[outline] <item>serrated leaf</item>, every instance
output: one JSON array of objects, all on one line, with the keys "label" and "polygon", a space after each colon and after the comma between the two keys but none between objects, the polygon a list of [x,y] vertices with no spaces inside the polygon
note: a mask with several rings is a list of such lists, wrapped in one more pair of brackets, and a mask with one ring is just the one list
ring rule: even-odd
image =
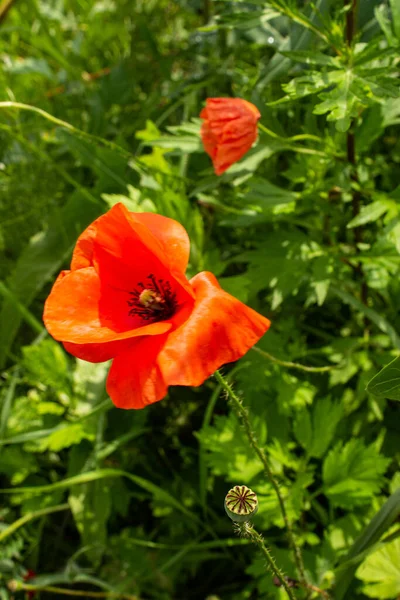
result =
[{"label": "serrated leaf", "polygon": [[347,224],[347,228],[351,228],[358,227],[365,224],[377,221],[380,217],[390,210],[395,203],[391,201],[387,200],[377,200],[362,207],[359,214],[355,217]]},{"label": "serrated leaf", "polygon": [[373,378],[367,385],[367,391],[376,396],[400,401],[400,357],[398,357],[387,365],[376,375]]},{"label": "serrated leaf", "polygon": [[323,470],[324,492],[335,506],[349,509],[359,505],[368,504],[371,500],[371,496],[379,492],[383,481],[383,477],[390,460],[382,456],[374,445],[366,446],[358,439],[353,439],[345,445],[341,441],[330,451],[323,463]]},{"label": "serrated leaf", "polygon": [[398,538],[393,541],[386,544],[378,550],[367,557],[358,569],[356,574],[357,578],[364,582],[362,592],[369,597],[376,599],[392,599],[397,598],[400,594],[400,539]]},{"label": "serrated leaf", "polygon": [[336,427],[342,415],[342,406],[338,403],[331,402],[329,398],[324,398],[317,401],[313,407],[311,415],[309,411],[305,409],[298,413],[294,422],[294,433],[297,439],[310,457],[321,457],[325,453],[332,441],[335,433]]},{"label": "serrated leaf", "polygon": [[35,382],[50,386],[59,391],[70,391],[70,376],[68,362],[66,355],[61,346],[52,340],[46,339],[35,345],[27,346],[22,349],[23,359],[23,364],[28,373],[29,377]]},{"label": "serrated leaf", "polygon": [[40,442],[40,447],[41,451],[49,450],[51,451],[58,452],[65,448],[71,447],[73,445],[80,443],[83,439],[87,439],[93,441],[95,437],[95,429],[88,427],[88,421],[74,423],[65,425],[54,431],[46,438]]},{"label": "serrated leaf", "polygon": [[294,78],[287,84],[283,84],[282,88],[286,93],[288,98],[293,99],[301,98],[320,92],[334,84],[339,82],[343,79],[345,72],[343,71],[331,71],[326,73],[322,73],[318,71],[312,71],[306,75]]},{"label": "serrated leaf", "polygon": [[[224,416],[216,416],[214,425],[204,427],[201,431],[196,434],[199,438],[203,446],[208,452],[207,458],[210,468],[214,474],[224,476],[230,481],[250,481],[256,475],[261,472],[263,468],[262,464],[248,444],[246,437],[235,415],[232,412],[228,417]],[[265,423],[261,423],[260,420],[255,419],[257,427],[259,443],[265,443],[266,437],[266,428]]]},{"label": "serrated leaf", "polygon": [[395,521],[398,517],[400,513],[400,489],[397,489],[388,499],[379,511],[373,518],[355,542],[351,548],[343,563],[339,566],[336,580],[335,599],[342,600],[344,597],[353,579],[357,566],[365,556],[365,554],[382,536]]}]

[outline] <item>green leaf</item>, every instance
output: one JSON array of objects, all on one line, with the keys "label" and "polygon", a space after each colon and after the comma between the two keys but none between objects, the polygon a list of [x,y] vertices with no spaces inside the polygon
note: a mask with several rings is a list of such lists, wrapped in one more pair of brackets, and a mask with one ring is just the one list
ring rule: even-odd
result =
[{"label": "green leaf", "polygon": [[69,498],[69,503],[72,512],[84,546],[88,546],[87,555],[93,564],[98,565],[106,548],[107,538],[107,522],[111,512],[110,486],[103,480],[99,480],[91,483],[79,486],[75,486],[71,491]]},{"label": "green leaf", "polygon": [[272,184],[266,179],[257,178],[250,181],[250,190],[245,195],[243,200],[247,203],[255,203],[263,210],[267,210],[270,214],[270,208],[276,205],[285,204],[296,201],[296,194]]},{"label": "green leaf", "polygon": [[336,129],[341,132],[346,132],[349,128],[351,123],[351,119],[357,115],[360,104],[358,98],[355,94],[353,88],[353,74],[351,70],[342,72],[342,77],[337,80],[337,85],[331,90],[325,93],[321,93],[319,96],[323,101],[315,106],[313,113],[318,115],[328,113],[327,121],[336,121]]},{"label": "green leaf", "polygon": [[400,43],[400,3],[396,0],[389,0],[389,2],[392,14],[394,29],[397,39]]},{"label": "green leaf", "polygon": [[204,152],[203,147],[199,136],[190,135],[184,136],[179,136],[163,136],[151,141],[145,141],[146,145],[153,146],[160,148],[171,149],[178,151],[181,153],[187,153]]},{"label": "green leaf", "polygon": [[[331,71],[326,73],[322,73],[318,71],[312,71],[305,75],[294,78],[287,84],[282,84],[282,88],[288,96],[285,98],[293,100],[317,93],[343,80],[345,73],[344,71]],[[285,99],[281,99],[280,102]]]},{"label": "green leaf", "polygon": [[56,390],[70,392],[70,377],[68,361],[66,355],[61,346],[52,340],[46,339],[35,345],[27,346],[22,349],[23,359],[23,364],[28,373],[29,378],[35,383],[41,383],[52,387]]},{"label": "green leaf", "polygon": [[199,518],[185,507],[182,503],[160,487],[142,477],[117,469],[99,469],[95,471],[85,472],[81,474],[50,484],[35,486],[4,489],[0,489],[0,494],[17,494],[21,493],[36,494],[41,494],[69,488],[73,486],[91,482],[103,479],[124,477],[148,492],[157,497],[159,501],[163,501],[177,510],[195,522],[199,522]]},{"label": "green leaf", "polygon": [[37,462],[31,454],[24,453],[19,447],[7,447],[2,450],[0,462],[0,473],[7,475],[13,485],[19,485],[29,474],[37,472],[39,469]]},{"label": "green leaf", "polygon": [[60,452],[62,449],[71,447],[73,445],[80,443],[83,439],[87,439],[91,441],[95,439],[96,432],[95,431],[95,423],[89,423],[85,421],[77,423],[67,424],[54,431],[40,442],[40,450],[43,451],[48,450],[56,452]]},{"label": "green leaf", "polygon": [[323,463],[323,490],[334,506],[350,509],[360,505],[369,504],[371,496],[379,492],[383,482],[383,477],[390,460],[381,455],[375,445],[365,446],[361,440],[353,439],[345,445],[341,441],[330,451]]},{"label": "green leaf", "polygon": [[322,457],[330,445],[333,439],[337,425],[341,418],[343,411],[341,404],[332,402],[329,398],[324,398],[317,401],[313,407],[311,415],[309,411],[305,409],[297,413],[294,423],[294,433],[297,439],[310,457]]},{"label": "green leaf", "polygon": [[278,51],[283,55],[292,60],[310,65],[333,66],[338,68],[340,67],[340,63],[337,58],[318,52],[313,51],[309,50],[298,50],[296,51]]},{"label": "green leaf", "polygon": [[366,390],[376,396],[400,401],[400,357],[398,357],[387,365],[376,375],[370,381],[367,386]]},{"label": "green leaf", "polygon": [[353,579],[357,566],[365,556],[365,552],[375,544],[396,520],[400,514],[400,487],[391,495],[379,511],[373,518],[365,529],[355,542],[342,564],[338,567],[335,590],[335,599],[340,600],[344,597]]},{"label": "green leaf", "polygon": [[387,200],[377,200],[362,207],[359,214],[355,217],[347,224],[347,228],[352,228],[367,224],[368,223],[377,221],[380,217],[390,210],[392,207],[397,205],[393,201]]},{"label": "green leaf", "polygon": [[392,599],[397,598],[400,594],[400,539],[398,538],[393,541],[386,544],[378,550],[367,557],[357,570],[356,576],[364,582],[362,592],[369,597],[376,599]]},{"label": "green leaf", "polygon": [[[208,463],[213,473],[217,475],[222,475],[230,481],[249,481],[262,471],[263,467],[262,464],[249,445],[244,433],[235,415],[232,412],[228,417],[224,416],[216,416],[214,426],[209,425],[202,428],[202,430],[195,435],[199,438],[204,449],[208,451]],[[254,424],[257,430],[260,444],[265,443],[266,437],[266,429],[265,424],[257,417]]]},{"label": "green leaf", "polygon": [[375,17],[381,28],[381,29],[385,36],[388,44],[391,46],[396,46],[396,38],[393,32],[392,26],[392,22],[390,14],[388,8],[385,4],[381,4],[376,6],[374,12]]}]

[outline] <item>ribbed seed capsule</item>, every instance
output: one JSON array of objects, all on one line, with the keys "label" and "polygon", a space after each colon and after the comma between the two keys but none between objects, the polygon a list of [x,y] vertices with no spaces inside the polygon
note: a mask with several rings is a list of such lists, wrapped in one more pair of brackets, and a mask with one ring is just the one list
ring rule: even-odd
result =
[{"label": "ribbed seed capsule", "polygon": [[256,494],[249,488],[243,485],[233,487],[226,495],[224,504],[227,515],[235,522],[243,522],[248,521],[253,517],[254,517],[258,510],[258,500]]}]

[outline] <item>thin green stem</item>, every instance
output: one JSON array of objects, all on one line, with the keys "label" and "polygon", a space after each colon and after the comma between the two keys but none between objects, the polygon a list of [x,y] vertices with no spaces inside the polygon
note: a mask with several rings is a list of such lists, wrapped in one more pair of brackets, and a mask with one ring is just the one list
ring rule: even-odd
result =
[{"label": "thin green stem", "polygon": [[257,441],[256,436],[251,426],[247,410],[233,390],[231,386],[217,370],[215,376],[217,380],[226,393],[236,414],[243,426],[252,448],[259,458],[263,466],[265,475],[273,487],[276,494],[287,532],[288,538],[293,551],[296,566],[301,583],[305,588],[307,585],[303,560],[300,548],[297,544],[295,539],[290,521],[288,517],[283,497],[278,484],[271,470],[267,456],[263,449],[259,445]]},{"label": "thin green stem", "polygon": [[291,368],[307,372],[316,373],[323,373],[328,372],[339,367],[335,365],[320,367],[315,367],[307,366],[297,363],[289,361],[283,361],[279,359],[267,352],[261,349],[256,346],[253,346],[252,349],[272,362],[284,367]]},{"label": "thin green stem", "polygon": [[[250,539],[253,543],[257,545],[260,550],[263,554],[267,561],[269,568],[281,584],[281,585],[285,590],[290,600],[296,600],[293,590],[289,587],[288,583],[285,577],[279,568],[276,564],[275,560],[266,546],[264,542],[263,538],[254,528],[250,523],[245,523],[245,530],[244,535]],[[238,530],[242,529],[239,525]]]},{"label": "thin green stem", "polygon": [[8,13],[12,6],[15,2],[15,0],[3,0],[3,1],[0,5],[0,25],[4,21]]},{"label": "thin green stem", "polygon": [[9,536],[11,535],[18,529],[27,523],[31,521],[50,514],[70,509],[69,504],[65,503],[65,504],[58,505],[45,508],[34,512],[30,512],[15,521],[4,530],[0,534],[0,543]]},{"label": "thin green stem", "polygon": [[132,154],[117,144],[105,139],[86,132],[48,113],[42,109],[22,103],[9,101],[0,102],[0,109],[13,109],[22,110],[35,113],[58,126],[72,133],[82,139],[93,142],[109,149],[115,151],[125,158],[132,161],[134,158]]},{"label": "thin green stem", "polygon": [[258,125],[259,129],[271,137],[281,140],[286,141],[297,141],[305,139],[311,140],[321,143],[324,141],[320,137],[310,134],[299,134],[294,136],[288,137],[284,137],[274,132],[261,123],[259,121]]},{"label": "thin green stem", "polygon": [[45,330],[43,326],[34,316],[19,300],[12,291],[7,288],[1,281],[0,283],[0,293],[5,299],[10,301],[17,309],[20,313],[22,317],[31,327],[34,331],[40,334],[44,332]]},{"label": "thin green stem", "polygon": [[118,592],[109,591],[99,592],[92,592],[84,590],[74,590],[52,586],[37,586],[16,580],[11,580],[8,585],[9,589],[14,592],[23,590],[26,591],[57,594],[69,596],[89,598],[114,598],[128,600],[139,600],[139,597],[135,595],[126,594]]},{"label": "thin green stem", "polygon": [[285,15],[291,19],[295,22],[300,24],[311,31],[316,35],[322,39],[328,44],[330,44],[329,38],[317,27],[307,19],[300,14],[295,13],[287,6],[282,6],[278,1],[274,0],[270,0],[269,4],[279,12]]}]

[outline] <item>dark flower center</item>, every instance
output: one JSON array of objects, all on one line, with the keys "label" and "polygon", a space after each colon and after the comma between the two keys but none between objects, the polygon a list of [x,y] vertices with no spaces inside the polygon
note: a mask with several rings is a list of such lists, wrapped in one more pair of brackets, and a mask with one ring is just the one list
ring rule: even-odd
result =
[{"label": "dark flower center", "polygon": [[138,316],[146,321],[160,321],[168,319],[175,313],[177,306],[176,294],[171,290],[171,286],[169,282],[162,279],[158,279],[151,273],[146,279],[146,284],[139,282],[135,290],[129,293],[132,298],[127,302],[130,309],[128,314],[131,316]]}]

